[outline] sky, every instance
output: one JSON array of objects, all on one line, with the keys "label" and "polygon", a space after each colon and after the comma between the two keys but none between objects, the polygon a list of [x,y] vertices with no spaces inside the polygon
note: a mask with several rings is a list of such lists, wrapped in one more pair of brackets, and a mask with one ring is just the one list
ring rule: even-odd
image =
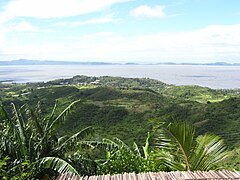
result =
[{"label": "sky", "polygon": [[160,62],[191,62],[196,63],[217,62],[240,63],[240,0],[0,0],[0,61],[6,61],[20,59],[45,60],[74,61],[129,62],[149,63]]}]

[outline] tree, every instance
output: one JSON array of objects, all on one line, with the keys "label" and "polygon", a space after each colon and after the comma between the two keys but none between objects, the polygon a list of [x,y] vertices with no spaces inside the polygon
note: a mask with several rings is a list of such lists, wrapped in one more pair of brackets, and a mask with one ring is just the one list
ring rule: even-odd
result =
[{"label": "tree", "polygon": [[[56,113],[56,104],[54,107],[50,116],[45,117],[41,115],[41,110],[39,104],[34,110],[28,106],[25,105],[18,109],[13,103],[12,106],[12,113],[10,116],[7,112],[1,105],[0,110],[0,158],[5,168],[7,165],[7,174],[11,177],[23,176],[21,174],[27,173],[24,178],[35,178],[36,174],[40,176],[49,173],[59,173],[72,172],[78,174],[78,171],[71,165],[72,163],[69,152],[73,151],[80,152],[78,151],[82,146],[88,145],[87,141],[81,141],[93,132],[92,128],[90,127],[84,129],[71,136],[58,137],[57,132],[58,128],[64,121],[69,112],[77,104],[81,101],[75,101],[62,111],[60,113]],[[8,161],[3,161],[7,157]]]},{"label": "tree", "polygon": [[99,168],[98,173],[101,174],[117,174],[127,172],[133,172],[137,173],[144,172],[153,172],[164,171],[165,167],[163,163],[158,161],[155,161],[153,154],[149,147],[149,143],[150,133],[148,133],[148,136],[146,140],[145,146],[143,146],[141,150],[135,142],[132,147],[130,147],[121,140],[117,138],[115,138],[112,140],[107,139],[103,139],[102,145],[103,144],[105,144],[106,155],[106,159],[103,163],[99,164]]},{"label": "tree", "polygon": [[165,162],[168,167],[172,170],[182,170],[180,171],[191,170],[191,171],[200,170],[205,171],[219,169],[218,163],[222,161],[227,157],[228,153],[225,147],[222,139],[218,136],[209,134],[201,135],[195,138],[196,135],[194,126],[186,122],[174,122],[167,125],[163,123],[159,131],[158,137],[156,143],[156,147],[162,152],[158,157],[158,159]]}]

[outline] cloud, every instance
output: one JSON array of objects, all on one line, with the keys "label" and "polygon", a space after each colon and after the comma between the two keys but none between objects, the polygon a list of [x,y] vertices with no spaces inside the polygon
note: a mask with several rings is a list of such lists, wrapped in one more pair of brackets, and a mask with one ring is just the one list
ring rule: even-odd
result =
[{"label": "cloud", "polygon": [[158,18],[162,18],[166,16],[163,10],[164,10],[165,6],[158,5],[158,6],[151,7],[146,5],[142,5],[136,8],[131,11],[130,12],[131,15],[135,17],[149,17]]},{"label": "cloud", "polygon": [[73,27],[85,25],[98,24],[102,24],[115,22],[119,22],[122,20],[120,19],[115,19],[110,16],[106,16],[106,17],[95,18],[83,21],[66,22],[60,22],[53,24],[56,26],[68,26]]},{"label": "cloud", "polygon": [[5,54],[24,54],[14,58],[52,59],[63,60],[80,60],[85,61],[89,60],[100,61],[130,61],[134,60],[139,61],[165,61],[188,62],[202,62],[217,61],[240,62],[240,24],[233,25],[214,25],[193,31],[175,32],[162,32],[145,35],[125,36],[111,32],[101,32],[82,36],[62,37],[64,38],[61,43],[48,41],[39,45],[34,44],[11,44],[11,46],[5,46],[4,49]]},{"label": "cloud", "polygon": [[6,39],[6,35],[9,30],[10,29],[8,29],[4,26],[1,24],[0,25],[0,51],[1,53],[1,48],[4,47]]},{"label": "cloud", "polygon": [[12,26],[12,30],[16,31],[17,32],[39,32],[40,30],[36,27],[34,27],[31,23],[24,21],[17,23],[13,25]]},{"label": "cloud", "polygon": [[46,19],[49,18],[55,18],[68,17],[97,12],[101,11],[113,5],[113,4],[125,2],[130,1],[128,0],[13,0],[5,6],[4,13],[5,18],[10,19],[16,17],[29,17]]}]

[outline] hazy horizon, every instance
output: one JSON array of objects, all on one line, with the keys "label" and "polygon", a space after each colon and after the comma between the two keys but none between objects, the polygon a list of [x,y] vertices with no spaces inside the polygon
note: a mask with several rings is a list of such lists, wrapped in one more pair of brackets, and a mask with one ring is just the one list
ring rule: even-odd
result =
[{"label": "hazy horizon", "polygon": [[210,64],[225,63],[228,65],[240,64],[240,62],[231,62],[221,61],[205,62],[186,62],[182,61],[178,62],[170,61],[154,61],[156,62],[148,61],[130,61],[132,60],[124,61],[113,61],[115,62],[107,61],[103,61],[105,60],[99,61],[87,61],[81,60],[83,61],[75,60],[61,60],[41,59],[43,60],[35,59],[15,59],[11,60],[0,60],[0,65],[2,61],[3,62],[22,62],[26,61],[31,62],[29,61],[47,62],[54,62],[79,63],[102,63],[119,64],[132,64],[130,63],[137,64],[141,64],[145,65],[150,64],[150,65],[159,64],[169,64],[173,63],[177,65],[178,64],[182,65],[187,64],[194,64],[198,65]]}]

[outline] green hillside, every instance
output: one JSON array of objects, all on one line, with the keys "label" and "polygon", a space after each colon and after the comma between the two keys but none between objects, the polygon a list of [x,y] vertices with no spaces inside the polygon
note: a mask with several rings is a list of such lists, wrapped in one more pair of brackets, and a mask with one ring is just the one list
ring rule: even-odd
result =
[{"label": "green hillside", "polygon": [[[230,149],[240,146],[240,96],[238,90],[213,90],[208,88],[196,86],[175,86],[166,84],[156,80],[149,79],[110,77],[95,77],[77,76],[69,79],[57,80],[45,83],[17,84],[0,84],[1,88],[0,93],[2,102],[7,108],[12,101],[19,107],[26,103],[33,107],[40,101],[42,109],[42,113],[46,114],[50,113],[55,103],[57,102],[59,112],[72,102],[80,99],[81,103],[70,113],[67,119],[58,132],[60,134],[72,134],[88,126],[94,127],[96,139],[116,137],[123,139],[128,145],[136,141],[140,145],[144,144],[148,132],[152,132],[153,136],[157,135],[156,129],[161,122],[185,121],[192,122],[197,128],[197,134],[209,133],[213,133],[221,136]],[[235,163],[234,167],[239,165]]]},{"label": "green hillside", "polygon": [[[238,132],[240,125],[240,112],[238,112],[240,104],[240,96],[237,90],[226,92],[222,90],[213,90],[208,88],[197,86],[174,86],[166,84],[156,80],[149,79],[110,77],[95,77],[77,76],[67,79],[57,80],[45,83],[18,84],[14,85],[8,84],[1,84],[1,92],[2,103],[7,105],[14,101],[18,106],[27,103],[33,106],[40,102],[43,109],[47,114],[57,101],[61,110],[70,103],[81,98],[83,102],[79,107],[75,109],[65,126],[69,128],[63,128],[64,132],[76,131],[78,126],[80,128],[90,125],[95,126],[99,134],[108,135],[115,135],[121,138],[126,136],[137,139],[144,133],[148,132],[162,121],[189,121],[196,124],[200,133],[207,132],[212,132],[223,136],[228,144],[234,145],[239,143],[240,136]],[[105,131],[107,124],[109,131]],[[133,133],[132,137],[127,133]],[[131,129],[128,124],[131,124]]]}]

